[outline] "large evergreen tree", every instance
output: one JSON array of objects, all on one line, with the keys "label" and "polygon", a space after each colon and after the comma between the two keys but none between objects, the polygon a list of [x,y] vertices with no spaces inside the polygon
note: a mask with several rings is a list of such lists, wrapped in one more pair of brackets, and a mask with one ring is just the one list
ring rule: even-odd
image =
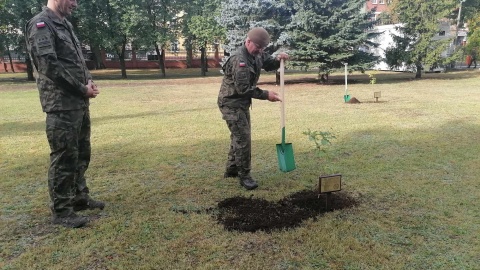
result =
[{"label": "large evergreen tree", "polygon": [[219,22],[226,27],[227,37],[226,51],[229,52],[243,43],[247,30],[254,26],[261,26],[267,29],[271,35],[272,41],[266,51],[271,53],[281,47],[285,47],[291,55],[289,64],[309,68],[318,68],[322,74],[327,74],[333,69],[342,67],[344,63],[348,63],[351,70],[363,70],[369,68],[377,60],[374,56],[363,49],[366,44],[375,45],[368,42],[369,38],[373,34],[367,31],[372,27],[374,22],[369,20],[370,14],[364,11],[365,1],[361,0],[291,0],[275,1],[271,0],[245,1],[224,0],[222,13]]},{"label": "large evergreen tree", "polygon": [[285,45],[286,37],[285,27],[290,22],[291,14],[285,5],[285,1],[273,0],[257,0],[249,1],[227,0],[222,0],[221,5],[221,12],[217,20],[226,30],[226,41],[223,47],[227,53],[231,53],[239,46],[243,44],[248,30],[254,27],[264,27],[269,33],[271,37],[271,42],[266,51],[271,53],[283,45]]},{"label": "large evergreen tree", "polygon": [[367,52],[364,45],[369,44],[375,46],[367,40],[374,34],[368,31],[372,28],[374,22],[369,19],[371,16],[369,12],[364,12],[365,1],[361,0],[292,0],[291,5],[294,14],[292,18],[292,22],[287,26],[289,39],[291,56],[293,60],[291,64],[308,68],[318,68],[322,75],[330,73],[331,70],[342,67],[344,63],[348,63],[350,70],[364,70],[372,66],[377,59],[373,54]]}]

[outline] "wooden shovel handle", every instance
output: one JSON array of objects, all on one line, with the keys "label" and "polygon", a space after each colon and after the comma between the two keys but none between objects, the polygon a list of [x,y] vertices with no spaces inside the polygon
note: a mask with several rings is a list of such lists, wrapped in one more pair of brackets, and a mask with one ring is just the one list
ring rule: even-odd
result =
[{"label": "wooden shovel handle", "polygon": [[281,59],[280,62],[280,96],[282,101],[280,102],[281,112],[281,127],[282,129],[285,128],[285,100],[284,73],[284,59]]}]

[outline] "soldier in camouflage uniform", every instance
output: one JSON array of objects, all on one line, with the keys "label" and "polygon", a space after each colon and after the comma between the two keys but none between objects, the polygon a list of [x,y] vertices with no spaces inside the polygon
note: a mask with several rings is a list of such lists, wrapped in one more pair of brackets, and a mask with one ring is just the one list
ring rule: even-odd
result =
[{"label": "soldier in camouflage uniform", "polygon": [[268,100],[272,102],[281,101],[277,93],[261,89],[256,86],[262,68],[267,71],[277,70],[280,65],[280,59],[287,59],[288,55],[284,53],[280,53],[275,58],[263,51],[270,41],[269,33],[263,28],[257,27],[252,29],[247,33],[247,37],[243,45],[232,54],[223,66],[224,75],[218,98],[218,105],[223,118],[226,122],[231,134],[230,136],[231,142],[224,177],[239,177],[241,185],[248,190],[256,189],[258,185],[254,179],[250,176],[251,164],[251,136],[250,115],[249,108],[252,102],[252,98],[264,100]]},{"label": "soldier in camouflage uniform", "polygon": [[82,227],[88,222],[87,218],[76,214],[75,212],[88,209],[104,209],[105,203],[93,200],[88,194],[89,190],[86,183],[85,174],[89,164],[91,155],[90,132],[89,98],[94,98],[100,93],[94,83],[85,63],[79,41],[73,32],[71,24],[65,19],[77,5],[76,0],[48,0],[47,7],[28,22],[25,29],[27,46],[35,72],[37,85],[39,91],[41,106],[46,115],[46,132],[51,151],[50,158],[50,167],[48,171],[48,184],[53,215],[52,222],[67,227]]}]

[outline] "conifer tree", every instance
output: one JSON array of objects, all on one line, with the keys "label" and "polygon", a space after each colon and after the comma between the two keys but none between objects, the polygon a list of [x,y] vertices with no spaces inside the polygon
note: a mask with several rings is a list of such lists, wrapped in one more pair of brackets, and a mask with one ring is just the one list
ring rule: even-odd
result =
[{"label": "conifer tree", "polygon": [[302,66],[308,69],[318,68],[323,79],[334,69],[343,67],[346,62],[350,70],[364,70],[372,66],[377,58],[367,51],[365,45],[376,46],[368,40],[375,34],[370,31],[374,23],[370,20],[371,14],[364,11],[365,0],[294,0],[290,3],[293,14],[291,23],[287,27],[293,65]]},{"label": "conifer tree", "polygon": [[223,0],[221,4],[221,12],[217,20],[226,30],[226,41],[223,47],[227,53],[231,53],[244,42],[248,30],[254,27],[263,27],[268,31],[271,37],[271,42],[267,48],[267,52],[273,52],[285,44],[286,37],[285,26],[289,23],[291,15],[285,5],[285,1],[271,0],[257,0],[249,1],[227,0]]}]

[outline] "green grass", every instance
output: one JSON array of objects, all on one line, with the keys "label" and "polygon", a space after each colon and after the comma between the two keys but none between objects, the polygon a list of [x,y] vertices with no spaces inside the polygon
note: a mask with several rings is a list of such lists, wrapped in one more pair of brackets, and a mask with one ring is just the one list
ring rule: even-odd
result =
[{"label": "green grass", "polygon": [[[211,69],[209,78],[194,77],[200,71],[168,70],[166,79],[157,79],[157,71],[129,71],[129,80],[118,80],[118,71],[100,71],[93,73],[102,93],[91,102],[93,159],[87,174],[92,196],[107,202],[106,210],[85,212],[92,220],[87,228],[74,230],[51,226],[46,178],[49,150],[44,130],[45,115],[41,112],[36,85],[24,80],[25,74],[0,74],[0,269],[479,269],[480,253],[480,143],[480,75],[478,71],[426,74],[422,80],[413,80],[413,74],[377,73],[377,84],[368,84],[368,75],[352,75],[348,93],[362,104],[343,103],[344,88],[342,75],[331,76],[332,85],[320,85],[311,81],[316,74],[286,74],[287,141],[293,144],[298,169],[285,174],[278,169],[275,145],[281,141],[279,103],[255,101],[252,108],[253,174],[261,186],[255,191],[244,191],[235,180],[222,178],[230,135],[215,103],[221,80],[216,69]],[[246,233],[225,231],[209,214],[201,213],[180,214],[176,209],[199,210],[215,207],[217,202],[233,196],[251,196],[276,201],[298,191],[317,187],[318,175],[342,173],[343,191],[361,202],[357,207],[329,213],[289,231]],[[333,131],[337,137],[327,149],[327,155],[317,156],[314,143],[301,133],[308,130]],[[261,78],[261,88],[279,91],[270,73]],[[380,102],[374,103],[374,91],[382,91]]]}]

